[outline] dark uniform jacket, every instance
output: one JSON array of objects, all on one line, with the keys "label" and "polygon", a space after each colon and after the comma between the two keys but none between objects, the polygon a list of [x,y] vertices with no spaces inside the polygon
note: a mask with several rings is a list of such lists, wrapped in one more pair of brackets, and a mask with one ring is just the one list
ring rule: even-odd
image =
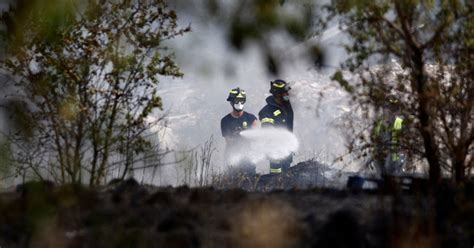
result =
[{"label": "dark uniform jacket", "polygon": [[[256,118],[253,114],[248,113],[244,111],[242,116],[238,118],[233,117],[231,114],[226,115],[225,117],[221,119],[221,126],[222,136],[226,138],[226,146],[224,154],[226,160],[227,160],[234,155],[241,154],[249,149],[249,144],[247,140],[240,135],[240,132],[252,128],[252,125]],[[241,172],[247,172],[245,173],[255,174],[255,165],[247,160],[249,159],[245,159],[231,165],[235,167],[231,169],[231,174],[233,169],[237,169]]]},{"label": "dark uniform jacket", "polygon": [[240,136],[240,132],[250,128],[252,128],[252,124],[257,118],[252,114],[248,113],[244,111],[242,116],[238,118],[233,117],[230,113],[221,119],[221,128],[222,136],[227,138],[226,149],[227,152],[236,152],[244,147],[245,147],[245,140]]},{"label": "dark uniform jacket", "polygon": [[257,119],[254,115],[244,111],[243,112],[242,116],[237,118],[232,116],[230,113],[221,119],[221,128],[222,136],[225,137],[239,138],[240,136],[240,131],[242,131],[252,127],[253,122]]},{"label": "dark uniform jacket", "polygon": [[[284,102],[282,106],[278,105],[274,99],[272,95],[266,98],[267,105],[262,108],[258,115],[261,122],[261,127],[271,126],[275,127],[284,128],[292,132],[293,130],[293,122],[294,116],[292,107],[290,102]],[[270,173],[279,173],[288,171],[289,168],[293,159],[291,154],[284,159],[278,160],[270,160]]]},{"label": "dark uniform jacket", "polygon": [[292,107],[290,102],[284,102],[282,106],[278,105],[274,100],[273,96],[269,96],[266,100],[267,103],[258,114],[262,127],[269,126],[280,127],[288,129],[289,131],[293,131],[293,122],[294,116]]}]

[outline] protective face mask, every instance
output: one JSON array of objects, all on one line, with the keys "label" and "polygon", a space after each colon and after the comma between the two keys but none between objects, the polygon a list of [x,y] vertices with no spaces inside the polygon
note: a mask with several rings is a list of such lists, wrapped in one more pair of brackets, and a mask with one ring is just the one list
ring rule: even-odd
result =
[{"label": "protective face mask", "polygon": [[285,101],[289,101],[289,97],[290,96],[286,95],[281,98]]},{"label": "protective face mask", "polygon": [[239,102],[239,103],[234,104],[233,106],[236,111],[242,111],[244,107],[244,104]]}]

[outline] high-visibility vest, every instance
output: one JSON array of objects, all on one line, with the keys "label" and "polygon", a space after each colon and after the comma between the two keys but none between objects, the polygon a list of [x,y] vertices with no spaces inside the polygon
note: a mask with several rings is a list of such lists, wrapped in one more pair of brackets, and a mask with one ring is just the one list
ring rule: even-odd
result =
[{"label": "high-visibility vest", "polygon": [[382,141],[381,143],[376,145],[382,145],[390,148],[390,152],[392,157],[392,160],[397,161],[400,159],[399,152],[398,154],[399,146],[399,138],[401,131],[403,127],[403,118],[399,116],[396,116],[392,124],[388,126],[384,124],[383,120],[377,121],[376,125],[373,132],[377,140]]}]

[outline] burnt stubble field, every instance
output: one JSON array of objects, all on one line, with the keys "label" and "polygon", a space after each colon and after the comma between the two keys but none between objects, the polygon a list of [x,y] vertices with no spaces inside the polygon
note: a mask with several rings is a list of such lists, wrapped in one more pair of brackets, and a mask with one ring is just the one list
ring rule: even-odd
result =
[{"label": "burnt stubble field", "polygon": [[0,247],[6,247],[472,247],[474,239],[474,184],[468,182],[460,187],[445,181],[434,191],[422,186],[427,183],[420,179],[415,187],[403,190],[395,182],[389,187],[369,190],[337,189],[319,186],[299,185],[294,181],[297,176],[283,175],[279,177],[248,179],[249,185],[237,187],[222,184],[207,188],[171,187],[159,187],[140,184],[133,179],[123,181],[117,180],[99,189],[91,189],[73,185],[55,186],[51,183],[30,182],[17,187],[15,192],[0,194]]}]

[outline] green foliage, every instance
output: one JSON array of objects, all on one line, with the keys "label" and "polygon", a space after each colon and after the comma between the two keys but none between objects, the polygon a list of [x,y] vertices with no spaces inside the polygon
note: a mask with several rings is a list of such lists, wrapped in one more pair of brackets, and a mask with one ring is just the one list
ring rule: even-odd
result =
[{"label": "green foliage", "polygon": [[316,1],[308,0],[289,1],[275,0],[245,0],[231,4],[224,1],[215,1],[209,0],[207,4],[209,10],[209,14],[227,29],[227,39],[230,45],[238,51],[244,50],[248,44],[257,44],[266,60],[268,72],[274,74],[278,74],[284,58],[279,57],[282,52],[276,49],[271,39],[277,34],[285,37],[289,37],[297,43],[302,42],[313,35],[312,31],[316,31],[314,20],[315,13],[317,10],[314,6]]},{"label": "green foliage", "polygon": [[[0,178],[2,178],[6,176],[10,173],[12,162],[10,155],[11,155],[10,147],[9,143],[0,139]],[[0,185],[4,184],[3,183],[0,179]]]},{"label": "green foliage", "polygon": [[[458,181],[462,181],[466,174],[473,166],[472,152],[474,151],[474,113],[473,50],[473,4],[468,1],[388,1],[343,0],[333,2],[328,8],[331,18],[338,18],[340,25],[346,29],[351,38],[351,43],[345,46],[351,56],[345,63],[346,68],[359,74],[359,80],[349,85],[340,72],[336,73],[333,78],[352,94],[356,101],[362,105],[366,116],[375,111],[379,115],[383,110],[389,94],[395,94],[400,101],[399,106],[399,113],[405,117],[406,123],[410,123],[404,131],[402,139],[404,148],[411,156],[428,160],[430,176],[433,182],[437,182],[443,171],[451,174]],[[364,135],[358,135],[365,141]]]},{"label": "green foliage", "polygon": [[347,80],[345,80],[341,71],[337,71],[331,78],[331,80],[337,81],[343,89],[344,88],[347,92],[351,93],[355,90],[353,88]]},{"label": "green foliage", "polygon": [[[57,0],[49,6],[37,1],[32,4],[19,4],[17,8],[6,13],[2,19],[8,30],[8,44],[7,57],[2,65],[15,80],[15,84],[21,95],[15,99],[29,108],[24,119],[30,118],[28,130],[41,153],[34,166],[30,164],[27,168],[50,166],[47,171],[59,182],[83,182],[88,179],[90,185],[100,184],[109,168],[109,157],[117,153],[139,152],[145,150],[148,144],[141,135],[148,126],[146,119],[154,109],[161,109],[162,103],[156,89],[160,79],[167,76],[178,77],[183,75],[174,61],[172,53],[165,53],[166,49],[161,42],[172,39],[187,32],[190,28],[178,29],[176,13],[168,8],[164,0],[128,1],[80,1]],[[21,147],[19,143],[28,141],[20,140],[15,148]]]},{"label": "green foliage", "polygon": [[[12,12],[6,12],[3,17],[4,23],[8,26],[9,30],[7,34],[12,42],[10,42],[10,50],[18,49],[22,46],[28,43],[30,39],[36,39],[35,42],[40,40],[51,43],[56,42],[59,34],[59,31],[66,28],[74,22],[74,4],[75,0],[52,0],[45,4],[44,1],[38,0],[17,0],[15,3],[15,17],[11,16]],[[30,30],[32,30],[39,35],[32,37]]]}]

